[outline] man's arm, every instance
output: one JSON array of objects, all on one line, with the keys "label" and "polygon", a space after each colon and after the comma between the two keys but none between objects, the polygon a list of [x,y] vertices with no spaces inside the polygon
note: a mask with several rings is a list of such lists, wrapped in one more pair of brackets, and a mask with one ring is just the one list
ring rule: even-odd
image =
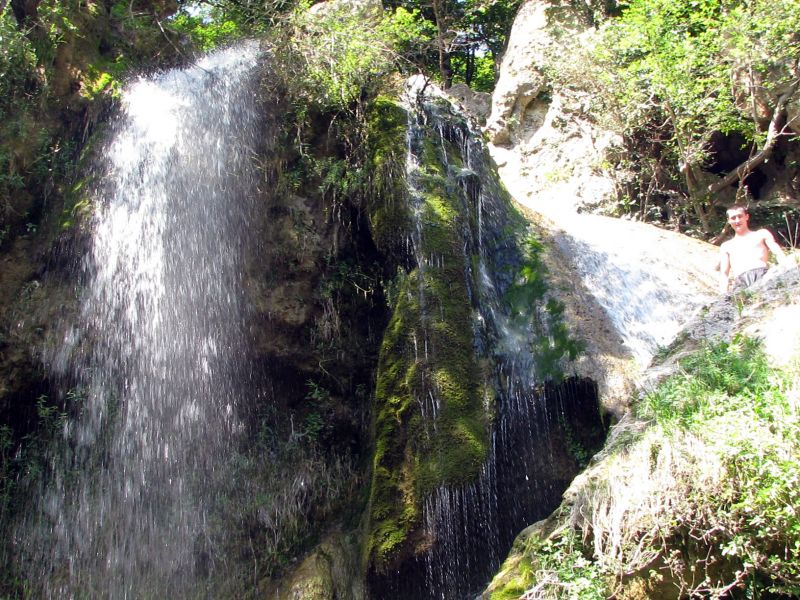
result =
[{"label": "man's arm", "polygon": [[720,292],[724,293],[728,291],[729,285],[730,261],[730,257],[725,244],[720,247],[720,254],[719,267],[720,271],[719,286]]},{"label": "man's arm", "polygon": [[762,229],[761,231],[763,240],[766,246],[775,256],[779,263],[784,263],[787,257],[775,240],[773,235],[768,229]]}]

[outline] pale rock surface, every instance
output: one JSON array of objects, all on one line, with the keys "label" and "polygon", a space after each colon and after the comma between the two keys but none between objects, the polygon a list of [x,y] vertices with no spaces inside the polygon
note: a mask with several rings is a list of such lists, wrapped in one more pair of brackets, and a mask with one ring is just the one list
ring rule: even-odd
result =
[{"label": "pale rock surface", "polygon": [[588,214],[587,210],[604,203],[614,195],[614,178],[605,169],[604,157],[620,140],[597,125],[590,113],[588,95],[579,89],[551,86],[547,76],[554,55],[575,50],[577,44],[588,43],[593,32],[584,12],[566,5],[554,5],[543,0],[527,0],[516,17],[492,103],[492,111],[485,128],[490,140],[489,148],[503,182],[516,201],[532,213],[533,218],[549,240],[548,260],[553,281],[552,293],[566,305],[565,314],[575,335],[586,342],[587,350],[575,366],[577,374],[597,380],[604,407],[619,416],[634,384],[659,348],[668,345],[688,319],[716,296],[718,250],[713,246],[645,224]]},{"label": "pale rock surface", "polygon": [[383,7],[380,0],[327,0],[313,5],[309,8],[309,12],[318,17],[327,17],[337,13],[350,15],[354,13],[359,15],[367,19],[379,19],[383,11]]},{"label": "pale rock surface", "polygon": [[529,106],[547,90],[548,82],[546,70],[551,62],[549,56],[560,47],[559,38],[572,37],[589,26],[586,13],[578,10],[566,2],[549,2],[542,0],[530,0],[522,5],[515,19],[501,66],[500,73],[492,98],[492,109],[486,128],[491,142],[496,145],[515,144],[532,119],[534,127],[540,116],[540,106]]},{"label": "pale rock surface", "polygon": [[264,593],[262,597],[274,600],[365,600],[366,594],[363,583],[355,574],[360,572],[357,536],[351,533],[334,532],[328,535],[301,561],[290,569],[288,575],[277,581],[264,581],[262,587]]}]

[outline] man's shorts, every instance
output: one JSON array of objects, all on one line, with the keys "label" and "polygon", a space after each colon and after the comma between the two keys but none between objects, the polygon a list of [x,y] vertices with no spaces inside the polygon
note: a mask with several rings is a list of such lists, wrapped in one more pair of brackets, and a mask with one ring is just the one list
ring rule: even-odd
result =
[{"label": "man's shorts", "polygon": [[734,289],[743,289],[750,286],[764,276],[768,270],[766,267],[762,267],[746,271],[737,276],[734,281]]}]

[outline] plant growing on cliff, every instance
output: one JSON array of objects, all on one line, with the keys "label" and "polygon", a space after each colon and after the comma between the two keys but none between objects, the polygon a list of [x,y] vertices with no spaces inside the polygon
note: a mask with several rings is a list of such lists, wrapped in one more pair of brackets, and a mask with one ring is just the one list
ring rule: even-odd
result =
[{"label": "plant growing on cliff", "polygon": [[31,43],[24,31],[19,29],[9,11],[1,11],[0,16],[0,71],[3,75],[0,79],[0,116],[6,119],[10,109],[17,103],[23,101],[35,91],[40,83],[36,72],[37,56]]},{"label": "plant growing on cliff", "polygon": [[563,377],[562,369],[564,360],[572,361],[584,350],[583,342],[573,337],[563,319],[564,305],[555,299],[547,297],[547,271],[541,256],[545,246],[531,233],[519,243],[523,252],[521,264],[512,284],[506,293],[506,300],[510,308],[512,320],[519,326],[530,329],[529,336],[539,378],[551,378],[559,381]]},{"label": "plant growing on cliff", "polygon": [[[641,421],[619,425],[615,441],[602,462],[588,471],[562,516],[566,527],[552,537],[556,546],[570,540],[572,550],[592,559],[593,569],[606,577],[611,589],[639,587],[642,597],[722,597],[740,589],[750,598],[766,593],[795,597],[800,591],[800,397],[797,365],[787,369],[771,368],[758,342],[741,336],[728,343],[712,344],[681,360],[679,371],[645,396],[636,410]],[[525,549],[528,564],[545,564],[553,550],[538,546]]]},{"label": "plant growing on cliff", "polygon": [[564,598],[571,600],[602,600],[607,597],[604,592],[607,583],[598,566],[585,556],[581,540],[574,532],[566,531],[549,539],[545,539],[534,533],[523,541],[520,551],[523,555],[517,566],[516,575],[503,586],[491,593],[490,600],[538,600]]},{"label": "plant growing on cliff", "polygon": [[373,82],[402,66],[403,52],[415,46],[428,35],[417,14],[401,8],[385,13],[379,4],[368,4],[356,11],[349,5],[317,5],[318,9],[311,11],[309,2],[301,2],[287,19],[278,26],[280,33],[275,52],[284,73],[283,82],[296,100],[326,109],[341,110],[349,108]]}]

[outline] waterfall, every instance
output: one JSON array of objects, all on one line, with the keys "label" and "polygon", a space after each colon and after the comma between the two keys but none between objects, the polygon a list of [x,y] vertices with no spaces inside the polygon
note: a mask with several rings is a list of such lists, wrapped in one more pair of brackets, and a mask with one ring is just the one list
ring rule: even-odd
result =
[{"label": "waterfall", "polygon": [[[457,194],[463,209],[461,238],[466,280],[473,314],[475,353],[491,365],[487,384],[495,396],[485,402],[492,421],[488,456],[476,479],[462,485],[441,485],[423,500],[423,522],[430,546],[391,578],[378,584],[380,598],[425,598],[447,600],[470,598],[483,589],[506,555],[516,534],[524,527],[550,514],[578,468],[565,448],[574,434],[569,424],[581,420],[586,432],[602,430],[594,383],[571,378],[559,385],[539,380],[530,340],[548,334],[543,313],[523,324],[512,319],[505,296],[522,261],[516,235],[509,232],[526,228],[512,207],[507,193],[503,190],[479,134],[428,87],[412,80],[404,102],[409,114],[407,172],[413,210],[423,194],[418,188],[420,165],[426,160],[424,147],[437,148],[436,155],[447,175],[450,193]],[[437,258],[420,254],[423,232],[419,220],[420,210],[414,210],[415,228],[411,235],[418,270],[438,269]],[[435,389],[418,401],[427,428],[435,431],[437,418]],[[425,331],[425,288],[420,284],[421,329]]]},{"label": "waterfall", "polygon": [[84,259],[79,315],[46,353],[51,379],[64,382],[77,413],[63,423],[60,443],[33,494],[36,504],[13,530],[18,567],[37,597],[56,598],[206,597],[205,579],[227,567],[217,553],[219,527],[212,532],[220,474],[242,435],[242,397],[256,393],[247,354],[249,305],[243,273],[255,212],[256,171],[251,161],[263,136],[256,98],[257,45],[250,44],[223,50],[187,68],[172,70],[133,82],[123,90],[120,107],[96,168],[90,251]]},{"label": "waterfall", "polygon": [[569,210],[548,210],[536,205],[536,210],[545,215],[557,233],[554,242],[574,273],[576,286],[584,286],[602,308],[610,324],[633,358],[637,369],[645,368],[659,349],[670,344],[694,312],[713,300],[717,276],[714,270],[718,257],[716,248],[674,232],[662,230],[647,224],[591,214],[579,214]]}]

